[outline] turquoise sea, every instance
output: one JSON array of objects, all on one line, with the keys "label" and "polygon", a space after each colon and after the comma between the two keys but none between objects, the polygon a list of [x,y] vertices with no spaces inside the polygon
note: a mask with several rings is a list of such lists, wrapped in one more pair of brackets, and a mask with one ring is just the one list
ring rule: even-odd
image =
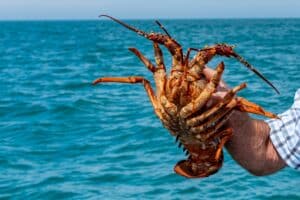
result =
[{"label": "turquoise sea", "polygon": [[[172,137],[163,127],[155,115],[142,86],[136,85],[107,84],[92,86],[91,82],[99,76],[120,76],[139,75],[144,76],[153,82],[152,76],[143,65],[127,48],[136,47],[148,57],[153,59],[152,43],[108,20],[97,20],[93,21],[0,21],[0,199],[196,199],[300,199],[300,172],[287,168],[273,175],[262,177],[255,177],[240,167],[226,151],[224,166],[217,174],[204,179],[187,179],[173,173],[173,166],[184,157],[182,150],[177,148]],[[222,42],[236,45],[236,50],[273,82],[282,93],[278,96],[272,89],[236,61],[228,58],[216,58],[209,65],[213,67],[221,60],[225,60],[226,70],[224,78],[232,87],[246,81],[249,87],[239,94],[263,106],[273,112],[280,113],[289,108],[293,101],[293,95],[300,85],[300,19],[220,19],[216,20],[161,20],[172,36],[181,43],[185,51],[189,47],[201,48],[206,45]],[[146,31],[160,31],[153,20],[127,20],[126,22]],[[169,67],[170,59],[168,52],[164,50],[166,62]]]}]

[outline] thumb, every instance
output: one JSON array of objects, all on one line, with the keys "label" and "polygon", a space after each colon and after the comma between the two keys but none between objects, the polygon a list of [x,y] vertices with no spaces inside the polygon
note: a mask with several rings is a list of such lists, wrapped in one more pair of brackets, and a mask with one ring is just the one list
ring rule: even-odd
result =
[{"label": "thumb", "polygon": [[206,78],[206,79],[210,80],[215,73],[215,70],[212,69],[206,66],[205,67],[203,70],[203,73]]},{"label": "thumb", "polygon": [[[216,72],[216,71],[206,66],[205,67],[203,70],[203,73],[204,75],[207,80],[211,80],[211,79]],[[226,83],[222,80],[221,80],[219,84],[218,89],[224,91],[224,90],[228,90],[228,87]]]}]

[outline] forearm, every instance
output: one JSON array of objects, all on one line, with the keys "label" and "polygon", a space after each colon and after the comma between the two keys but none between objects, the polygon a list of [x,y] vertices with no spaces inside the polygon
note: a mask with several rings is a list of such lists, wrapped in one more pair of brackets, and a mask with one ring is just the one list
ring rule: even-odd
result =
[{"label": "forearm", "polygon": [[265,175],[273,173],[284,167],[285,165],[284,161],[280,157],[274,147],[270,139],[269,135],[270,129],[268,125],[264,121],[252,119],[248,114],[239,112],[240,111],[235,111],[229,121],[229,125],[233,128],[233,135],[226,145],[227,149],[232,156],[239,164],[250,172],[256,175]]}]

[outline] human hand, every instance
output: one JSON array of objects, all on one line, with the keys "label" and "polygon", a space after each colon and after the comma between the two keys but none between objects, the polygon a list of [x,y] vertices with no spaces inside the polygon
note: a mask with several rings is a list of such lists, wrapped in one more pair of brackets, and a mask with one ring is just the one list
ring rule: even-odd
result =
[{"label": "human hand", "polygon": [[[217,88],[217,90],[214,94],[213,92],[212,98],[208,101],[207,106],[207,107],[211,107],[222,100],[226,94],[230,89],[227,85],[223,80],[221,80]],[[210,80],[213,76],[216,71],[206,66],[203,71],[203,73],[207,80]]]}]

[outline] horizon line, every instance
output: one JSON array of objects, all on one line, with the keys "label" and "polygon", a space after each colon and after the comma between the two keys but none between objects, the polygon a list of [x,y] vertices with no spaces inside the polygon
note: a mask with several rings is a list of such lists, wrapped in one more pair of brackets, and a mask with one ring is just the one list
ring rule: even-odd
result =
[{"label": "horizon line", "polygon": [[[118,19],[123,20],[158,20],[156,19],[163,20],[235,20],[246,19],[244,20],[251,19],[249,20],[254,19],[300,19],[300,17],[216,17],[203,17],[199,18],[193,17],[171,18],[162,17],[152,18],[136,18],[126,17],[118,18]],[[29,18],[25,19],[0,19],[1,22],[10,21],[93,21],[104,20],[108,20],[110,19],[102,18],[59,18],[55,19],[48,18],[42,19],[34,19]]]}]

